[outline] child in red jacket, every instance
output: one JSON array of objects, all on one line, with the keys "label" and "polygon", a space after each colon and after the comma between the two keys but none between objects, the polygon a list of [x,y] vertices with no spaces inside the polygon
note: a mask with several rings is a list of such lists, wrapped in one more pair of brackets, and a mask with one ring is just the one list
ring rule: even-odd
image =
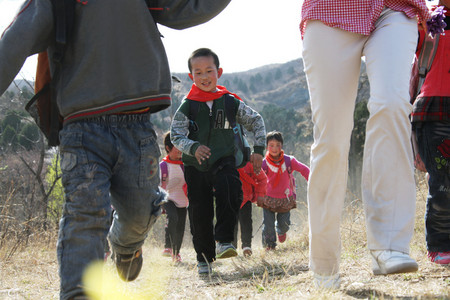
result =
[{"label": "child in red jacket", "polygon": [[[238,224],[240,225],[241,233],[241,245],[244,256],[248,257],[252,255],[251,243],[252,239],[252,203],[256,203],[258,198],[264,197],[266,193],[267,181],[267,175],[262,170],[258,175],[254,171],[253,165],[249,162],[242,168],[238,169],[242,184],[243,196],[243,200],[238,215]],[[238,226],[235,226],[234,235],[234,240],[233,244],[237,249],[237,240]]]}]

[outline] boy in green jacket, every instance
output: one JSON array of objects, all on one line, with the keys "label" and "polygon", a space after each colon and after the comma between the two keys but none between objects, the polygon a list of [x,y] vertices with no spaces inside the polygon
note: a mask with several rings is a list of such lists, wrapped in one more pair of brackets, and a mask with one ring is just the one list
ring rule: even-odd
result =
[{"label": "boy in green jacket", "polygon": [[[199,274],[207,274],[211,272],[211,263],[216,259],[232,257],[237,255],[236,249],[232,244],[237,217],[242,198],[242,189],[238,171],[235,166],[234,149],[234,133],[225,114],[225,94],[232,95],[236,113],[236,122],[255,135],[254,152],[250,158],[256,173],[260,172],[265,144],[265,128],[263,120],[259,114],[244,103],[238,96],[227,91],[225,87],[216,85],[223,71],[219,66],[219,58],[211,49],[201,48],[192,53],[188,61],[190,76],[194,83],[189,93],[176,112],[171,127],[171,137],[173,145],[183,152],[182,160],[185,166],[185,177],[188,189],[188,196],[190,204],[188,208],[194,245],[197,255]],[[199,102],[195,120],[192,120],[191,100]],[[217,223],[213,226],[214,214],[214,197]]]}]

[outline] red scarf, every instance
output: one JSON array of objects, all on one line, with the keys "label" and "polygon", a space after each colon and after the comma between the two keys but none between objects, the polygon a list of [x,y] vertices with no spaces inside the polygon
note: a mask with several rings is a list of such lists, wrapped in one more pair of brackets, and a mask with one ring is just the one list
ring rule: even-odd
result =
[{"label": "red scarf", "polygon": [[277,186],[281,178],[282,172],[283,174],[282,167],[283,163],[284,165],[284,152],[285,151],[281,150],[279,160],[274,160],[274,158],[270,155],[268,151],[266,153],[266,157],[265,155],[266,161],[266,162],[276,168],[278,168],[275,179],[272,185],[275,187]]},{"label": "red scarf", "polygon": [[206,102],[214,100],[221,98],[224,94],[230,94],[234,96],[236,98],[242,101],[240,97],[235,94],[230,92],[223,86],[217,85],[217,91],[213,92],[207,92],[203,91],[194,84],[193,84],[187,96],[187,100],[188,99],[200,102]]},{"label": "red scarf", "polygon": [[166,161],[167,163],[178,164],[182,164],[184,163],[180,160],[175,160],[177,161],[170,160],[169,155],[168,155],[162,159],[164,160],[162,161]]}]

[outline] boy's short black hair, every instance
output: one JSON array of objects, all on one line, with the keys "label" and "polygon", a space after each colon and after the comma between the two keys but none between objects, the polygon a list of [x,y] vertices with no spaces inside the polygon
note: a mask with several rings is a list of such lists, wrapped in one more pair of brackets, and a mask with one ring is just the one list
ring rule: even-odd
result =
[{"label": "boy's short black hair", "polygon": [[208,56],[212,57],[217,68],[218,70],[220,65],[219,59],[216,53],[214,53],[211,49],[207,48],[200,48],[196,50],[189,56],[188,63],[189,72],[192,73],[192,70],[191,61],[193,58],[200,57]]},{"label": "boy's short black hair", "polygon": [[[166,150],[167,154],[174,146],[171,141],[170,136],[170,131],[166,133],[164,137],[164,149]],[[169,150],[166,149],[168,148]]]},{"label": "boy's short black hair", "polygon": [[268,144],[270,140],[275,140],[283,144],[283,137],[281,132],[276,131],[272,131],[268,133],[267,132],[266,139],[266,145]]}]

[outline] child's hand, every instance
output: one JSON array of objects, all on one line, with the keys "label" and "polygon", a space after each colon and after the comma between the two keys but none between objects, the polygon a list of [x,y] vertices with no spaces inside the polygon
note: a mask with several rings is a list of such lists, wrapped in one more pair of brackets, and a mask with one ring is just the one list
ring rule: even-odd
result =
[{"label": "child's hand", "polygon": [[259,174],[260,173],[263,159],[263,156],[257,153],[253,153],[250,158],[250,162],[252,163],[254,170],[255,174]]},{"label": "child's hand", "polygon": [[257,206],[260,207],[264,207],[264,197],[260,196],[258,196],[257,199]]},{"label": "child's hand", "polygon": [[205,159],[209,159],[210,155],[211,155],[210,148],[204,145],[200,145],[197,149],[195,153],[195,156],[200,166]]}]

